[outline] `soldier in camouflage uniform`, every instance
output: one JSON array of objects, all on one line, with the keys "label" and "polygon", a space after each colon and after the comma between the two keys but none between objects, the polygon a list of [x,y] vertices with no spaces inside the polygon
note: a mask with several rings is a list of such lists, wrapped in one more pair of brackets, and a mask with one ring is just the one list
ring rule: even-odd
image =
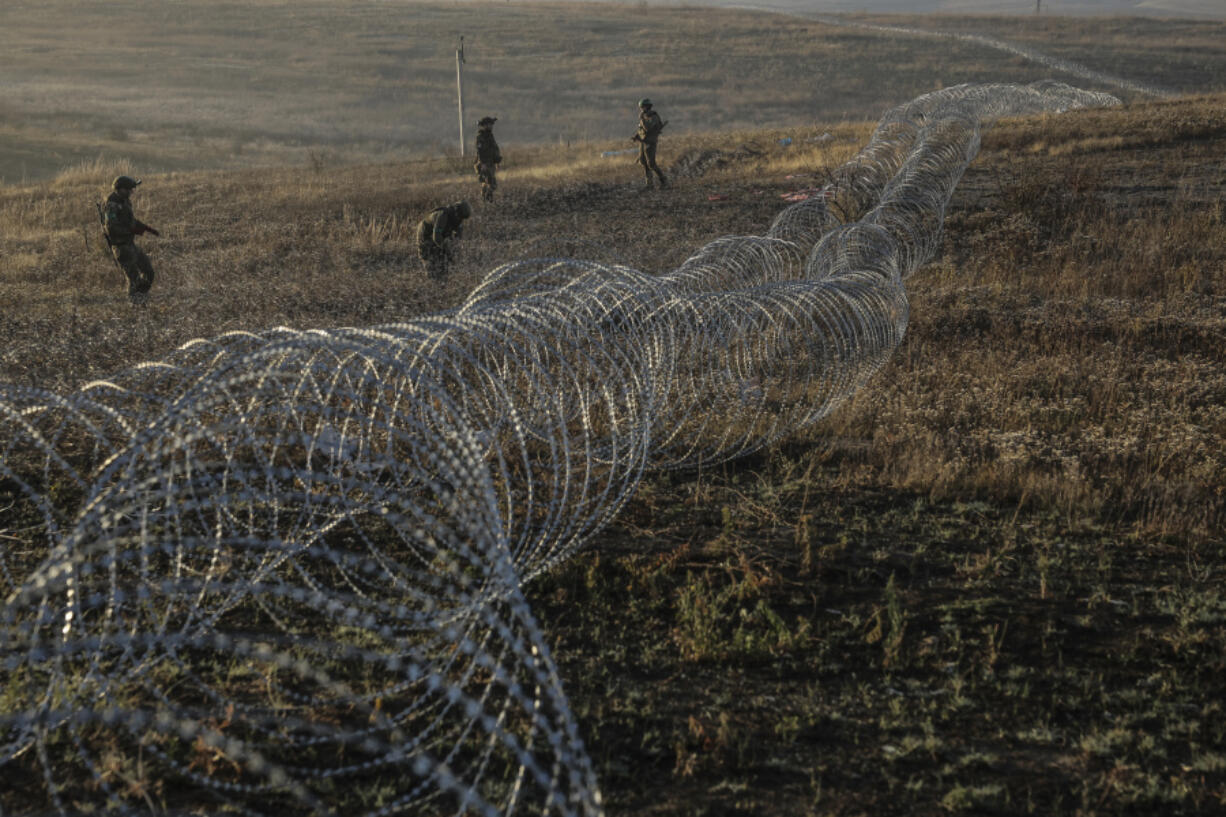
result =
[{"label": "soldier in camouflage uniform", "polygon": [[438,280],[445,278],[448,265],[453,254],[454,243],[462,237],[463,221],[472,216],[472,209],[467,201],[461,201],[453,204],[432,210],[428,216],[419,223],[417,233],[418,250],[424,269],[430,278]]},{"label": "soldier in camouflage uniform", "polygon": [[492,132],[492,126],[497,121],[497,117],[484,117],[478,123],[478,129],[476,139],[476,151],[477,157],[474,166],[481,185],[482,199],[487,202],[492,202],[497,185],[496,170],[502,159],[498,145]]},{"label": "soldier in camouflage uniform", "polygon": [[128,294],[133,303],[142,304],[146,302],[154,279],[154,271],[147,254],[135,245],[134,238],[147,232],[156,236],[160,234],[157,230],[135,218],[131,200],[132,191],[142,182],[125,175],[117,177],[113,182],[112,190],[102,209],[103,228],[109,245],[116,261],[128,278],[129,285]]},{"label": "soldier in camouflage uniform", "polygon": [[639,143],[639,154],[638,163],[643,166],[646,177],[645,189],[651,189],[653,185],[653,171],[659,179],[661,188],[666,188],[669,184],[656,162],[656,154],[659,135],[666,123],[661,121],[659,114],[653,110],[653,104],[650,99],[643,98],[639,103],[640,114],[637,131],[631,140]]}]

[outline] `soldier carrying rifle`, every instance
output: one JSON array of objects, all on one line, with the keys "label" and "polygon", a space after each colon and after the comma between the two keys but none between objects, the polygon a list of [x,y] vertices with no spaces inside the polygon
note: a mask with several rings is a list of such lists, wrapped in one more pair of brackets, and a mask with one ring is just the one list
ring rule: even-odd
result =
[{"label": "soldier carrying rifle", "polygon": [[645,189],[651,189],[653,185],[652,171],[658,176],[661,188],[669,187],[666,179],[656,162],[656,154],[659,135],[667,123],[662,121],[658,113],[653,110],[653,104],[650,99],[644,98],[639,101],[639,120],[636,133],[631,139],[639,144],[639,157],[637,161],[643,167],[646,177]]},{"label": "soldier carrying rifle", "polygon": [[128,295],[133,304],[142,305],[146,303],[154,278],[154,271],[148,256],[134,242],[135,237],[147,232],[155,236],[160,235],[159,231],[135,218],[130,198],[135,187],[141,184],[140,180],[122,174],[113,181],[112,190],[105,203],[98,208],[105,238],[117,264],[127,277],[129,284]]},{"label": "soldier carrying rifle", "polygon": [[478,130],[476,138],[476,160],[474,165],[481,187],[482,199],[487,202],[492,202],[494,198],[494,192],[497,187],[496,170],[502,159],[500,151],[492,130],[497,117],[485,117],[478,121]]}]

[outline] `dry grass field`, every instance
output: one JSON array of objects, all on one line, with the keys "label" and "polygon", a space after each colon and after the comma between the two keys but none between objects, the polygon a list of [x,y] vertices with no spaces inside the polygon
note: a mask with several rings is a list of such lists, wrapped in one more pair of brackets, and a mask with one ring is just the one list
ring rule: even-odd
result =
[{"label": "dry grass field", "polygon": [[1137,814],[1212,815],[1226,810],[1226,720],[1222,715],[1226,645],[1226,354],[1226,124],[1221,96],[1004,124],[992,131],[954,198],[942,257],[912,279],[912,321],[904,348],[866,390],[827,424],[752,462],[648,484],[602,548],[533,588],[540,615],[553,629],[572,701],[582,714],[615,813],[740,815]]},{"label": "dry grass field", "polygon": [[[594,547],[529,586],[613,815],[1210,815],[1226,813],[1226,117],[1222,77],[1136,43],[1173,22],[1123,22],[1112,70],[1203,95],[998,123],[954,194],[941,254],[910,280],[911,320],[904,346],[864,390],[826,422],[757,457],[704,472],[651,477]],[[680,72],[647,92],[744,101],[726,112],[714,101],[664,133],[660,157],[676,186],[645,196],[632,155],[599,156],[628,147],[624,109],[568,142],[557,139],[556,100],[519,98],[521,116],[550,120],[549,134],[509,128],[498,202],[478,207],[453,274],[441,288],[420,274],[412,238],[416,218],[438,202],[478,197],[470,165],[456,156],[424,155],[369,96],[361,119],[394,160],[327,134],[277,137],[273,122],[315,128],[291,109],[304,98],[338,101],[351,84],[329,76],[250,113],[251,138],[237,146],[224,108],[210,131],[190,112],[125,98],[130,110],[73,96],[54,112],[32,69],[6,86],[0,141],[41,145],[56,130],[64,165],[40,164],[40,183],[0,185],[0,381],[66,390],[159,355],[188,340],[243,328],[369,325],[455,306],[494,263],[542,253],[621,260],[649,271],[668,270],[715,236],[764,232],[788,192],[816,185],[866,141],[877,113],[941,81],[1036,78],[1028,65],[975,64],[976,54],[937,54],[917,43],[904,76],[886,83],[844,61],[903,57],[867,34],[803,24],[797,32],[734,12],[649,9],[654,25],[592,7],[557,14],[557,67],[592,59],[593,112],[642,94],[590,53],[561,53],[571,25],[603,16],[662,51],[713,24],[728,26],[726,76],[756,64],[742,84],[709,87]],[[163,232],[141,240],[159,273],[149,307],[132,309],[100,237],[92,204],[120,171],[146,177],[134,198],[137,215]],[[182,92],[175,83],[200,82],[205,97],[222,100],[223,80],[202,74],[188,49],[182,75],[153,70],[154,99]],[[192,26],[201,48],[232,22],[187,4],[163,7],[167,26]],[[806,87],[791,81],[788,47],[806,53],[840,81]],[[81,10],[84,4],[6,4],[0,46],[41,7]],[[1074,54],[1096,29],[1078,22],[1033,41]],[[328,51],[358,29],[283,59],[332,60],[340,77],[362,73]],[[69,42],[115,42],[104,19],[84,19]],[[256,33],[216,59],[239,65],[270,42]],[[145,120],[161,110],[166,118],[92,143],[85,132]],[[1224,64],[1223,38],[1200,43],[1202,65]],[[795,97],[756,109],[748,102],[773,85]],[[368,43],[397,39],[382,17],[367,23]],[[0,482],[0,546],[13,539],[3,494]],[[467,7],[433,6],[444,31]],[[1013,22],[998,22],[992,36],[1027,38]],[[450,40],[438,46],[440,82],[449,72]],[[778,46],[777,57],[750,51],[765,36]],[[0,783],[0,811],[20,813]],[[509,78],[522,63],[509,54],[499,71]]]},{"label": "dry grass field", "polygon": [[1220,88],[1222,73],[1219,23],[1198,19],[1166,19],[1158,21],[1138,17],[1078,18],[1011,16],[957,16],[877,15],[851,18],[859,21],[952,34],[981,35],[1036,51],[1054,58],[1078,63],[1107,74],[1163,88],[1175,93],[1191,93]]},{"label": "dry grass field", "polygon": [[[669,123],[669,135],[874,119],[891,106],[935,88],[977,81],[1033,81],[1054,75],[1040,64],[973,43],[876,33],[759,11],[594,3],[442,3],[315,0],[169,3],[152,0],[5,0],[0,31],[0,183],[45,182],[64,170],[99,159],[127,158],[141,173],[276,166],[329,170],[344,164],[444,156],[458,153],[454,55],[459,36],[465,35],[467,139],[480,115],[499,116],[499,136],[510,145],[563,145],[624,139],[633,132],[636,99],[654,97]],[[851,17],[911,27],[934,26],[997,36],[1139,82],[1188,93],[1226,90],[1226,20],[973,18]]]},{"label": "dry grass field", "polygon": [[[649,478],[628,510],[592,549],[530,587],[531,604],[547,630],[613,814],[1213,814],[1226,807],[1226,721],[1224,717],[1226,446],[1226,97],[1215,95],[999,123],[954,195],[942,255],[911,279],[912,320],[904,347],[860,395],[828,422],[757,458],[704,473]],[[492,264],[527,253],[563,252],[667,270],[715,235],[762,232],[789,191],[818,183],[868,137],[869,123],[667,138],[661,151],[676,188],[645,197],[629,158],[594,159],[587,147],[513,151],[498,203],[479,207],[455,274],[442,289],[425,284],[409,240],[413,218],[432,202],[474,195],[474,181],[458,158],[329,169],[160,174],[136,193],[137,212],[164,232],[144,241],[160,273],[149,308],[132,310],[83,207],[123,165],[98,165],[44,185],[0,188],[0,299],[4,304],[0,378],[64,389],[161,353],[180,341],[242,327],[363,325],[454,305]],[[698,172],[692,159],[720,149],[725,160]]]}]

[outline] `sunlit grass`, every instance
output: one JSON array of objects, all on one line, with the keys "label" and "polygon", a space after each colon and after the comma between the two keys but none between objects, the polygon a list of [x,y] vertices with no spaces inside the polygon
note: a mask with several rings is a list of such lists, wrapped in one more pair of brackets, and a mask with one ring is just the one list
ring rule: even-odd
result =
[{"label": "sunlit grass", "polygon": [[[1226,806],[1226,746],[1220,690],[1225,649],[1220,567],[1226,555],[1226,362],[1222,361],[1225,229],[1222,204],[1223,99],[1217,96],[1005,122],[992,129],[951,201],[940,254],[909,280],[911,319],[905,344],[864,389],[826,421],[751,459],[694,473],[651,476],[612,527],[585,553],[529,587],[613,813],[875,813],[1212,814]],[[603,140],[509,150],[497,201],[478,206],[452,278],[439,287],[422,276],[411,237],[417,219],[435,203],[477,196],[471,164],[456,157],[259,170],[147,174],[135,197],[137,214],[164,232],[141,240],[160,272],[149,309],[133,311],[98,235],[93,204],[126,164],[92,160],[63,172],[52,184],[0,187],[0,380],[62,390],[233,328],[369,326],[456,306],[489,268],[542,246],[566,246],[667,270],[717,235],[761,233],[782,208],[781,193],[820,182],[862,142],[868,125],[831,122],[778,130],[666,134],[660,147],[667,171],[687,156],[722,150],[730,160],[646,195],[632,155],[602,159]],[[0,535],[24,524],[0,512]],[[378,800],[375,790],[353,792],[354,803]]]}]

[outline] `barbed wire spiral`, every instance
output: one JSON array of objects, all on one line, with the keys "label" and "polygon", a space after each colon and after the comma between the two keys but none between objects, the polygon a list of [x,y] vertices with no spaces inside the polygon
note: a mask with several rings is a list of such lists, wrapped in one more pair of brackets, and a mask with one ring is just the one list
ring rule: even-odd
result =
[{"label": "barbed wire spiral", "polygon": [[0,810],[5,814],[139,813],[596,815],[603,813],[598,784],[550,654],[521,590],[525,581],[578,551],[620,511],[647,470],[688,468],[743,456],[820,419],[863,384],[901,342],[908,323],[905,278],[934,255],[951,191],[978,148],[980,127],[1000,116],[1116,103],[1108,95],[1046,84],[963,86],[925,95],[886,114],[865,149],[838,171],[821,195],[783,210],[763,235],[717,238],[667,275],[650,276],[627,266],[562,258],[519,260],[494,268],[458,309],[398,324],[364,329],[240,332],[190,343],[168,356],[67,394],[0,385],[0,484],[4,498],[0,579],[6,596],[0,616]]}]

